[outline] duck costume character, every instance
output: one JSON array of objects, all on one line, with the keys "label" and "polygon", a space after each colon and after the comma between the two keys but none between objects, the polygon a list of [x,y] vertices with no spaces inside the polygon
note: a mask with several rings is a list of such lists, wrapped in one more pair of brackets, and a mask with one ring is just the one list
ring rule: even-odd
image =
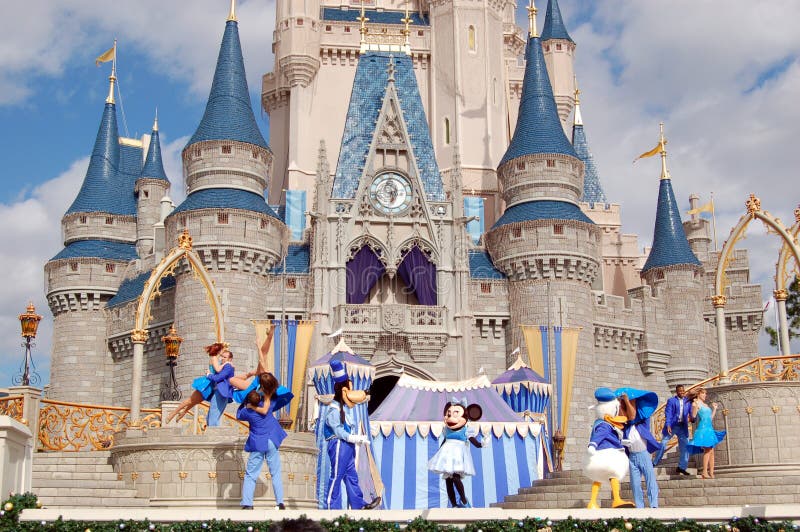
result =
[{"label": "duck costume character", "polygon": [[[475,475],[475,469],[469,448],[469,443],[478,448],[482,447],[482,443],[477,439],[478,431],[472,427],[467,428],[467,421],[478,421],[482,416],[482,408],[477,404],[472,404],[468,406],[466,398],[459,400],[452,398],[444,407],[444,441],[441,447],[428,462],[428,469],[433,472],[444,476],[447,494],[452,507],[457,508],[470,507],[462,481],[462,476]],[[456,489],[460,499],[456,499]]]},{"label": "duck costume character", "polygon": [[609,482],[611,487],[613,508],[634,507],[634,503],[620,498],[620,483],[629,474],[629,460],[622,442],[625,425],[628,420],[627,416],[620,412],[620,403],[614,391],[608,388],[602,387],[595,390],[595,397],[597,404],[592,406],[596,416],[587,450],[587,455],[584,467],[584,474],[593,481],[590,500],[586,508],[593,509],[600,508],[598,497],[602,483]]}]

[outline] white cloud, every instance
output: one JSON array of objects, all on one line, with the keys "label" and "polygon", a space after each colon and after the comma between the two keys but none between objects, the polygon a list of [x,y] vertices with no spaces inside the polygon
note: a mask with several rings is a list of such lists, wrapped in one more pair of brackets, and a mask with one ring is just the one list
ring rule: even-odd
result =
[{"label": "white cloud", "polygon": [[[135,52],[150,59],[155,69],[166,73],[174,79],[187,83],[195,97],[205,97],[210,86],[227,12],[227,3],[216,0],[194,0],[190,2],[159,2],[154,0],[114,3],[112,10],[108,2],[100,0],[80,0],[60,3],[47,0],[35,0],[31,2],[16,2],[4,6],[4,15],[0,20],[0,105],[19,104],[32,95],[34,82],[42,77],[58,77],[69,63],[82,61],[89,64],[118,39],[118,63],[120,71],[124,73],[126,61]],[[274,22],[274,1],[239,2],[237,16],[250,89],[258,93],[262,74],[271,70],[273,58],[270,52]]]}]

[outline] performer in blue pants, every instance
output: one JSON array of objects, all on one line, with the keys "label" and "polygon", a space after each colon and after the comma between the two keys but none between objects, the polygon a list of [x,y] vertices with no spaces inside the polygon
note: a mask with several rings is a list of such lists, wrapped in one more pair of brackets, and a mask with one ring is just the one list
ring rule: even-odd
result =
[{"label": "performer in blue pants", "polygon": [[327,441],[327,449],[331,464],[331,472],[324,507],[328,509],[342,509],[341,486],[343,482],[351,509],[372,509],[380,504],[382,498],[378,497],[368,503],[364,499],[358,480],[355,463],[355,444],[369,444],[369,436],[356,433],[355,416],[352,407],[366,399],[366,394],[363,390],[353,391],[342,362],[334,359],[330,363],[334,384],[334,397],[325,420],[324,435]]},{"label": "performer in blue pants", "polygon": [[676,473],[689,476],[687,469],[690,455],[688,447],[689,436],[688,427],[691,420],[691,405],[688,399],[683,385],[677,385],[675,391],[675,395],[668,400],[665,409],[665,420],[662,432],[661,448],[656,453],[653,459],[653,465],[657,466],[666,450],[669,442],[673,437],[678,437],[679,461]]}]

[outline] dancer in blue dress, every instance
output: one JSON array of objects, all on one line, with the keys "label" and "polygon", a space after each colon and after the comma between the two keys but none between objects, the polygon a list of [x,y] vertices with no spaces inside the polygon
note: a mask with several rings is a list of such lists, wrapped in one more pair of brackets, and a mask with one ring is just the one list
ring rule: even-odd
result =
[{"label": "dancer in blue dress", "polygon": [[692,417],[699,422],[694,432],[693,437],[689,442],[689,453],[694,454],[703,453],[701,478],[705,479],[714,478],[714,449],[724,438],[727,432],[714,430],[712,422],[718,407],[715,401],[710,408],[706,403],[707,391],[702,387],[694,391],[695,396],[692,402]]},{"label": "dancer in blue dress", "polygon": [[169,424],[174,418],[178,421],[190,410],[204,400],[208,400],[210,404],[208,419],[208,426],[218,425],[222,414],[232,396],[232,390],[228,381],[235,374],[232,362],[233,355],[227,347],[227,343],[217,342],[206,347],[205,349],[210,358],[209,369],[206,376],[197,378],[192,382],[193,393],[178,406],[166,420],[165,425]]}]

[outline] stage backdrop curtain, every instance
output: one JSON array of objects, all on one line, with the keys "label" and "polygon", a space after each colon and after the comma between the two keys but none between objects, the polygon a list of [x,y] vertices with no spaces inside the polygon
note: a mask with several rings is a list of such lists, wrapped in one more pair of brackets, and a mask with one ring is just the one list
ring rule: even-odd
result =
[{"label": "stage backdrop curtain", "polygon": [[385,272],[385,268],[383,264],[377,256],[369,246],[364,246],[347,262],[346,269],[346,286],[347,290],[346,299],[347,304],[364,304],[369,296],[370,291]]},{"label": "stage backdrop curtain", "polygon": [[291,403],[288,405],[293,428],[300,408],[301,394],[304,386],[307,364],[315,322],[313,321],[300,321],[297,326],[293,365],[288,367],[292,368],[292,379],[286,382],[290,386],[296,400],[294,408]]},{"label": "stage backdrop curtain", "polygon": [[554,327],[556,346],[556,361],[558,366],[557,370],[558,400],[560,426],[562,433],[566,435],[572,395],[572,388],[575,370],[576,358],[580,328],[568,328]]},{"label": "stage backdrop curtain", "polygon": [[437,302],[437,292],[436,267],[418,247],[414,246],[406,255],[398,268],[397,273],[406,285],[414,292],[420,305],[436,306]]}]

